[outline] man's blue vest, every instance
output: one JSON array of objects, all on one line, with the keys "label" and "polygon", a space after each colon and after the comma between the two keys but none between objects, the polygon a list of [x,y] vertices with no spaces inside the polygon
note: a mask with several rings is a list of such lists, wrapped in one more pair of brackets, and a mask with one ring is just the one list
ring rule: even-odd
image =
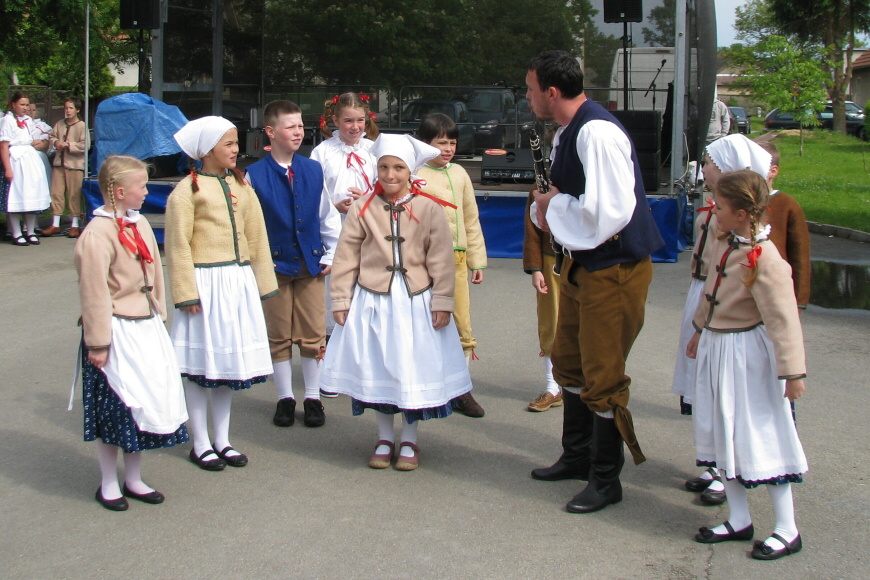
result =
[{"label": "man's blue vest", "polygon": [[[647,203],[641,172],[633,142],[631,146],[631,157],[634,167],[636,205],[629,223],[617,235],[593,249],[570,252],[574,262],[590,271],[600,270],[619,263],[635,262],[648,256],[664,244]],[[585,173],[577,152],[576,141],[580,129],[587,123],[594,120],[604,120],[615,124],[627,135],[626,131],[616,118],[597,102],[587,100],[579,109],[572,120],[561,133],[551,168],[551,180],[560,191],[579,198],[585,191],[586,182]]]},{"label": "man's blue vest", "polygon": [[325,252],[320,233],[319,209],[323,186],[323,173],[320,164],[296,153],[293,158],[292,168],[294,175],[292,188],[287,176],[287,170],[280,165],[269,155],[247,167],[247,173],[262,206],[273,261],[277,273],[287,276],[316,275],[321,271],[320,261]]}]

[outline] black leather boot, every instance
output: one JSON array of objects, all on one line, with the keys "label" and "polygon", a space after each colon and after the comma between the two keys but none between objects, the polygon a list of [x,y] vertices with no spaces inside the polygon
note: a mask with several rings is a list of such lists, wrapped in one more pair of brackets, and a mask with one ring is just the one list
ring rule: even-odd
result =
[{"label": "black leather boot", "polygon": [[589,481],[585,489],[568,502],[566,509],[573,513],[588,513],[600,510],[608,505],[618,503],[622,498],[622,490],[619,478],[624,461],[623,442],[613,419],[605,419],[593,413],[593,431],[591,449],[591,463],[589,475]]},{"label": "black leather boot", "polygon": [[559,459],[552,465],[548,467],[534,469],[531,473],[532,478],[545,481],[555,481],[567,479],[574,479],[587,480],[590,466],[590,443],[592,438],[593,420],[593,414],[582,400],[579,394],[575,394],[563,389],[563,419],[562,442],[563,452]]}]

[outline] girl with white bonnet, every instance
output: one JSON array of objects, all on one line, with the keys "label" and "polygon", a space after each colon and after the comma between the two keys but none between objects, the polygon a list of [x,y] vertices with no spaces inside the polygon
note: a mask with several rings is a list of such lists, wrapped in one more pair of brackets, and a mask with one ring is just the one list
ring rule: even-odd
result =
[{"label": "girl with white bonnet", "polygon": [[[696,362],[685,355],[687,342],[696,332],[691,322],[702,296],[704,284],[713,260],[719,258],[711,255],[711,250],[719,234],[713,208],[715,203],[709,198],[695,216],[695,242],[691,265],[691,280],[683,313],[680,336],[677,351],[672,389],[675,394],[680,395],[685,414],[692,414],[696,429],[705,429],[704,425],[697,425],[698,417],[706,414],[694,412],[692,407],[695,398]],[[707,146],[703,167],[703,173],[706,186],[714,195],[721,175],[748,168],[766,179],[771,167],[771,155],[761,147],[741,134],[731,134],[717,140]],[[686,481],[685,486],[688,491],[701,492],[700,500],[707,505],[718,505],[726,501],[725,489],[715,467],[704,466],[704,471],[697,477]]]},{"label": "girl with white bonnet", "polygon": [[[231,122],[221,117],[211,116],[191,121],[173,136],[181,148],[190,158],[203,162],[200,170],[193,169],[175,188],[168,199],[166,214],[165,244],[173,302],[176,308],[171,327],[171,334],[182,375],[187,378],[185,392],[194,447],[190,454],[190,460],[202,469],[216,471],[226,466],[243,467],[249,459],[231,446],[229,439],[229,424],[233,392],[264,382],[273,371],[261,301],[278,293],[261,206],[255,194],[236,165],[239,148],[237,130]],[[208,436],[208,401],[211,400],[212,439]]]},{"label": "girl with white bonnet", "polygon": [[[450,400],[471,390],[471,382],[453,318],[454,268],[451,234],[442,206],[451,204],[422,192],[411,174],[426,162],[440,154],[440,150],[406,135],[381,134],[371,150],[377,159],[378,178],[373,192],[354,201],[347,214],[333,264],[331,295],[336,328],[327,349],[320,385],[352,397],[353,415],[361,415],[366,408],[376,411],[378,438],[368,463],[374,469],[388,468],[394,458],[396,470],[409,471],[418,467],[420,451],[416,443],[419,421],[451,415]],[[394,415],[400,413],[403,419],[398,448],[395,441]]]}]

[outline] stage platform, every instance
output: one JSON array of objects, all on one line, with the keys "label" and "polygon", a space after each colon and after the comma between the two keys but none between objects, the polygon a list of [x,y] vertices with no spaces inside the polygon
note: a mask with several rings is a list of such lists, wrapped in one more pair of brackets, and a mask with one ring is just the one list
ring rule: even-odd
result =
[{"label": "stage platform", "polygon": [[[525,207],[529,191],[533,188],[533,183],[482,183],[480,178],[482,162],[480,156],[456,161],[468,171],[475,189],[488,255],[493,258],[522,258]],[[688,241],[681,234],[680,225],[689,206],[685,199],[654,193],[647,196],[653,216],[666,245],[652,256],[655,262],[676,262],[680,253]],[[149,193],[142,210],[155,230],[159,243],[163,242],[164,213],[167,199],[174,186],[182,177],[152,179],[148,184]],[[89,208],[99,207],[103,203],[96,179],[85,179],[83,190]]]}]

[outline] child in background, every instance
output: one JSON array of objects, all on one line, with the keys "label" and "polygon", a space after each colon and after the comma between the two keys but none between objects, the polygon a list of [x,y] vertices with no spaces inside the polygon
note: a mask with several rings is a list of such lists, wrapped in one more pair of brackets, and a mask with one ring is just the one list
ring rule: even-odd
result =
[{"label": "child in background", "polygon": [[277,296],[263,303],[274,371],[273,380],[279,395],[273,424],[289,428],[295,421],[296,399],[293,395],[291,361],[293,343],[299,347],[304,385],[304,425],[317,428],[325,423],[325,415],[319,392],[319,364],[323,356],[325,341],[325,322],[324,277],[329,273],[341,228],[340,217],[330,198],[323,191],[323,172],[320,165],[297,153],[305,135],[300,106],[290,101],[273,101],[266,105],[264,112],[265,130],[271,145],[270,155],[247,167],[247,175],[262,205],[272,256],[274,260],[279,292]]},{"label": "child in background", "polygon": [[[32,129],[32,121],[29,115],[30,102],[27,96],[20,92],[14,92],[9,101],[9,110],[0,122],[0,160],[4,169],[4,176],[7,187],[0,190],[4,197],[0,202],[0,210],[7,212],[7,227],[12,235],[11,243],[16,246],[40,245],[40,241],[36,232],[38,215],[50,205],[50,197],[45,167],[39,153],[35,147]],[[24,232],[21,226],[22,217],[24,222]]]},{"label": "child in background", "polygon": [[[694,416],[693,407],[697,372],[695,361],[684,355],[687,343],[695,332],[692,321],[696,309],[702,298],[704,284],[711,266],[715,267],[715,260],[719,257],[712,254],[714,242],[719,234],[713,201],[709,199],[695,218],[695,247],[692,258],[691,281],[684,308],[674,372],[673,391],[681,396],[681,406],[684,414],[691,414],[697,430],[697,422],[707,414],[703,412],[698,416]],[[771,156],[754,142],[739,134],[732,134],[717,140],[708,146],[703,165],[703,173],[706,187],[715,193],[720,178],[725,174],[742,169],[749,168],[766,180],[770,169]],[[726,501],[725,488],[715,468],[706,465],[704,470],[698,477],[685,481],[685,487],[688,491],[701,492],[700,501],[708,505],[719,505]]]},{"label": "child in background", "polygon": [[[534,200],[534,196],[531,192],[527,201],[524,221],[525,225],[523,252],[523,270],[532,276],[532,285],[536,292],[537,320],[539,343],[539,356],[543,359],[546,385],[546,389],[527,405],[527,409],[532,412],[544,412],[553,407],[562,406],[563,402],[561,389],[554,379],[552,362],[550,356],[556,329],[560,286],[558,276],[555,272],[555,256],[550,234],[538,228],[532,221],[530,215],[531,204]],[[572,431],[568,429],[562,432]]]},{"label": "child in background", "polygon": [[[471,390],[471,381],[451,315],[455,280],[450,230],[440,205],[453,205],[416,189],[411,173],[426,161],[440,154],[439,150],[409,136],[382,134],[371,151],[377,156],[378,180],[372,193],[355,201],[347,215],[334,261],[332,295],[336,328],[324,361],[320,383],[352,397],[353,415],[360,415],[368,407],[376,412],[379,438],[369,459],[370,468],[387,469],[395,456],[397,470],[408,471],[418,468],[420,451],[416,443],[419,421],[451,415],[451,400]],[[394,414],[401,413],[403,418],[398,455],[395,451]]]},{"label": "child in background", "polygon": [[[229,424],[233,392],[265,381],[272,371],[268,339],[261,301],[277,294],[277,285],[261,208],[256,196],[237,167],[238,143],[237,128],[227,119],[211,116],[190,121],[173,136],[190,159],[202,160],[202,171],[195,170],[176,185],[169,197],[166,210],[165,245],[175,311],[171,332],[182,375],[188,378],[185,389],[194,447],[190,454],[191,461],[204,470],[221,470],[227,465],[241,467],[247,464],[248,457],[232,448],[229,439]],[[207,417],[210,398],[214,439],[209,439]]]},{"label": "child in background", "polygon": [[[75,264],[78,271],[83,330],[82,351],[84,422],[84,441],[99,439],[97,445],[102,481],[94,497],[106,510],[121,511],[128,509],[127,497],[151,504],[163,503],[164,495],[142,482],[140,451],[179,445],[189,440],[184,423],[187,419],[181,379],[173,348],[163,322],[166,317],[162,265],[158,246],[148,221],[138,212],[147,194],[147,167],[140,160],[126,156],[108,156],[102,166],[98,177],[105,205],[94,210],[94,216],[75,245]],[[117,448],[124,450],[124,486],[119,488],[117,468]]]},{"label": "child in background", "polygon": [[705,295],[692,322],[697,331],[687,345],[686,355],[697,360],[697,374],[695,416],[703,412],[695,432],[698,463],[718,467],[724,476],[729,502],[729,520],[713,528],[701,527],[694,540],[703,544],[737,540],[751,540],[754,534],[746,490],[767,483],[776,521],[774,530],[765,541],[756,541],[750,554],[755,559],[772,560],[801,551],[802,541],[795,522],[791,483],[801,482],[808,466],[788,404],[804,394],[806,371],[801,327],[794,293],[781,291],[791,283],[791,269],[768,238],[770,227],[762,222],[769,191],[765,179],[749,169],[722,175],[716,188],[716,217],[720,231],[729,233],[713,242],[717,268],[705,282]]},{"label": "child in background", "polygon": [[53,236],[60,232],[60,223],[67,201],[69,206],[72,222],[66,236],[76,238],[80,233],[80,221],[83,217],[81,197],[84,169],[84,154],[88,147],[88,129],[78,115],[80,108],[76,100],[69,98],[64,100],[64,118],[56,123],[51,133],[51,142],[56,152],[52,161],[51,188],[51,205],[53,217],[52,225],[44,229],[42,233],[44,237]]},{"label": "child in background", "polygon": [[[474,189],[470,178],[462,166],[452,163],[459,135],[459,128],[452,119],[442,113],[426,115],[417,131],[418,138],[440,150],[441,154],[429,161],[419,170],[419,177],[423,180],[421,190],[451,203],[454,207],[445,207],[447,219],[451,230],[455,269],[454,318],[467,364],[472,360],[477,342],[472,332],[468,275],[470,269],[472,284],[482,284],[487,263],[487,255],[480,223]],[[469,392],[453,401],[454,410],[470,417],[484,417],[485,411]]]},{"label": "child in background", "polygon": [[810,251],[810,239],[808,227],[803,210],[794,198],[784,192],[774,189],[774,182],[780,171],[780,155],[777,148],[771,140],[757,143],[772,156],[771,169],[767,179],[770,190],[770,196],[767,208],[766,221],[771,227],[770,240],[777,248],[782,256],[791,266],[794,291],[799,309],[805,310],[810,300],[811,280]]},{"label": "child in background", "polygon": [[[324,112],[320,120],[320,131],[327,139],[319,144],[312,150],[311,159],[320,163],[324,176],[324,194],[328,196],[341,214],[342,220],[355,199],[371,191],[377,176],[376,159],[368,152],[379,132],[372,112],[369,108],[369,95],[348,92],[331,98],[325,102]],[[328,342],[335,324],[331,311],[330,292],[330,277],[327,275],[325,289],[326,311],[325,323]],[[338,395],[326,387],[321,392],[322,396],[332,398]],[[329,127],[328,119],[338,128],[338,133],[333,133]]]}]

